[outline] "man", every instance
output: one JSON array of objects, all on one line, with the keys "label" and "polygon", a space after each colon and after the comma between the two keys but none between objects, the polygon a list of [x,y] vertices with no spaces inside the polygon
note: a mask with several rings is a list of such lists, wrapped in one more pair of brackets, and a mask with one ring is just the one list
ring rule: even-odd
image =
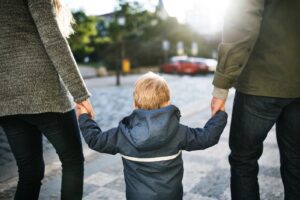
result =
[{"label": "man", "polygon": [[236,88],[229,142],[231,153],[229,157],[231,168],[231,187],[232,199],[249,200],[260,200],[257,176],[258,172],[258,161],[263,151],[263,142],[272,126],[276,123],[276,131],[280,155],[282,180],[284,185],[285,199],[290,200],[300,200],[300,194],[300,37],[300,1],[296,0],[232,0],[225,21],[223,33],[223,40],[219,47],[219,60],[217,70],[213,82],[214,88],[211,106],[213,115],[225,105],[228,89],[232,87]]}]

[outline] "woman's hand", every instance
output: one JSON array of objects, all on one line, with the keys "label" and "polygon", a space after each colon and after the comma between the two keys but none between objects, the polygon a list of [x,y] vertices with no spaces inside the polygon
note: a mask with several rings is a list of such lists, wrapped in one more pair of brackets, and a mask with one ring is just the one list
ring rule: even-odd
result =
[{"label": "woman's hand", "polygon": [[88,114],[88,111],[85,109],[86,108],[79,104],[76,104],[76,114],[78,119],[80,115],[84,114]]},{"label": "woman's hand", "polygon": [[93,120],[95,116],[95,115],[92,105],[89,100],[85,100],[83,101],[79,103],[78,102],[76,107],[77,111],[77,115],[80,116],[78,115],[83,114],[85,113],[89,115]]}]

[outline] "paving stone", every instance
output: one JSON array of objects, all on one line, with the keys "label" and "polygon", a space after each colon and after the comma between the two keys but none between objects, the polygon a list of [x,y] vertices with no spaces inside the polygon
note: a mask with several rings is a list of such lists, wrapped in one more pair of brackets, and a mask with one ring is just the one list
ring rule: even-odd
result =
[{"label": "paving stone", "polygon": [[272,167],[261,165],[259,165],[259,174],[265,176],[267,176],[280,179],[281,178],[280,171],[280,167]]},{"label": "paving stone", "polygon": [[220,198],[222,200],[231,200],[231,194],[230,187],[228,187],[224,192]]},{"label": "paving stone", "polygon": [[259,179],[260,191],[261,199],[268,200],[283,200],[284,198],[283,191],[283,187],[282,182],[280,178],[276,178],[262,175],[258,177],[260,178]]},{"label": "paving stone", "polygon": [[183,200],[218,200],[214,198],[204,197],[202,195],[190,193],[185,195],[184,194]]},{"label": "paving stone", "polygon": [[85,183],[90,184],[92,184],[96,186],[101,187],[110,183],[114,181],[120,177],[116,176],[112,175],[114,174],[109,174],[101,172],[97,172],[86,178],[85,179]]},{"label": "paving stone", "polygon": [[124,192],[120,192],[112,188],[108,188],[100,187],[99,189],[94,192],[91,193],[82,199],[87,200],[97,200],[95,199],[104,200],[124,200],[126,199],[125,194]]},{"label": "paving stone", "polygon": [[225,191],[229,186],[229,182],[230,178],[229,171],[224,169],[218,168],[217,167],[213,169],[208,173],[207,173],[205,177],[201,178],[201,181],[197,184],[195,186],[191,191],[193,193],[200,194],[203,196],[213,198],[220,199],[223,194]]},{"label": "paving stone", "polygon": [[207,175],[207,173],[211,172],[213,168],[213,166],[212,165],[195,162],[189,162],[184,159],[184,171],[183,184],[183,188],[185,193],[190,193],[193,188],[198,184],[201,179]]},{"label": "paving stone", "polygon": [[[85,181],[84,185],[84,189],[83,198],[84,198],[91,194],[92,193],[97,191],[98,189],[99,191],[99,186],[97,186],[97,185],[93,183],[89,183]],[[96,181],[99,182],[99,181],[100,180]],[[100,179],[102,178],[97,178]]]},{"label": "paving stone", "polygon": [[112,182],[109,183],[104,186],[104,187],[110,189],[108,188],[113,188],[115,190],[125,193],[126,188],[124,178],[125,177],[121,176],[119,177]]}]

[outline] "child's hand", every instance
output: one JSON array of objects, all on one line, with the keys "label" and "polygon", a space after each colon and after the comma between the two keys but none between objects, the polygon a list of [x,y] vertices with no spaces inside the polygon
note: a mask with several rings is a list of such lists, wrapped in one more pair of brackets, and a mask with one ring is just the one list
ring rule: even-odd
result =
[{"label": "child's hand", "polygon": [[88,113],[87,109],[83,106],[79,104],[76,104],[76,109],[77,119],[80,115],[84,114],[88,114]]}]

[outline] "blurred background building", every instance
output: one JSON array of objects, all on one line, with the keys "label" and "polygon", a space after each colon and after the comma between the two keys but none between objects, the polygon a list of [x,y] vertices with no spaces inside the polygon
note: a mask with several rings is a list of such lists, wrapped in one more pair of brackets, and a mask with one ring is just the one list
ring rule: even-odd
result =
[{"label": "blurred background building", "polygon": [[164,20],[168,18],[169,16],[164,5],[163,0],[159,0],[159,2],[156,8],[156,15],[162,19]]}]

